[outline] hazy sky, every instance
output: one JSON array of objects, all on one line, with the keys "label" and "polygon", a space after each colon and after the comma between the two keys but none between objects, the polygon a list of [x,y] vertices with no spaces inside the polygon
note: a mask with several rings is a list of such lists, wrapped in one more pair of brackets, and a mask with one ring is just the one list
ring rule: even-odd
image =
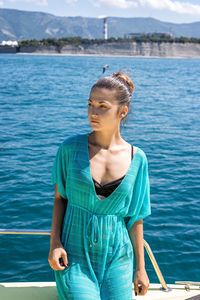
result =
[{"label": "hazy sky", "polygon": [[177,23],[186,23],[200,21],[200,0],[93,0],[47,0],[0,0],[0,8],[13,8],[23,10],[48,12],[60,16],[81,16],[94,17],[105,16],[132,17],[153,17],[165,21]]}]

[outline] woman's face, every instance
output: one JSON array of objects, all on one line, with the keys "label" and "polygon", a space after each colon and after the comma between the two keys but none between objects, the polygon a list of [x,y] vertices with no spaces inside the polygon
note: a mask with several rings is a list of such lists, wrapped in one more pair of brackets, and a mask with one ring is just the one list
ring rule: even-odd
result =
[{"label": "woman's face", "polygon": [[95,88],[92,92],[91,90],[90,96],[88,100],[88,116],[90,123],[91,127],[95,130],[102,130],[114,128],[119,125],[120,120],[120,116],[119,105],[116,99],[115,94],[115,90],[111,90],[104,88]]}]

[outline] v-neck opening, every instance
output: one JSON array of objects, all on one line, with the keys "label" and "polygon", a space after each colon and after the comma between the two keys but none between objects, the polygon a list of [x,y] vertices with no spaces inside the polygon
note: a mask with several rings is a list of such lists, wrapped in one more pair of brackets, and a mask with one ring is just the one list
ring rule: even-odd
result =
[{"label": "v-neck opening", "polygon": [[[119,178],[115,180],[109,182],[105,184],[102,184],[97,181],[92,177],[93,181],[98,185],[99,185],[100,188],[103,188],[111,185],[112,187],[112,185],[117,183],[122,180],[125,176],[124,174],[123,176],[122,176]],[[131,161],[133,159],[132,157]]]},{"label": "v-neck opening", "polygon": [[112,193],[107,197],[105,197],[102,199],[99,198],[96,192],[94,183],[93,178],[91,174],[90,162],[89,147],[89,142],[88,138],[90,133],[86,133],[85,135],[86,139],[86,151],[87,155],[88,167],[89,179],[92,186],[92,190],[95,197],[98,201],[102,201],[103,202],[113,197],[119,191],[121,187],[128,177],[130,171],[131,171],[133,163],[135,159],[135,157],[138,152],[138,147],[136,146],[134,146],[135,151],[136,150],[134,154],[128,169],[120,183]]}]

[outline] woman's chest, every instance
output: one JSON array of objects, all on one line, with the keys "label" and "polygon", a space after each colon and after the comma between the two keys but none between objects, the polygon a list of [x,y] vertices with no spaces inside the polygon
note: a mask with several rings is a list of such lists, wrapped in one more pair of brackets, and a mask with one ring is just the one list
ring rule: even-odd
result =
[{"label": "woman's chest", "polygon": [[128,151],[123,151],[120,153],[113,153],[102,151],[95,153],[93,151],[89,152],[89,165],[91,177],[96,180],[99,184],[104,185],[108,183],[116,180],[124,176],[127,172],[130,166],[132,157],[130,151],[130,149],[128,153]]}]

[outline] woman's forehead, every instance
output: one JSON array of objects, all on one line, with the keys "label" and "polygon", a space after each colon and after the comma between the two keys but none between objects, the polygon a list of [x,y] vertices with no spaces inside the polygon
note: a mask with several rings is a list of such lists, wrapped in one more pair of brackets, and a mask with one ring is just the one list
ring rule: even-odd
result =
[{"label": "woman's forehead", "polygon": [[96,88],[92,90],[90,94],[90,100],[102,101],[109,102],[114,102],[112,103],[116,102],[116,92],[115,90],[111,90],[104,88]]}]

